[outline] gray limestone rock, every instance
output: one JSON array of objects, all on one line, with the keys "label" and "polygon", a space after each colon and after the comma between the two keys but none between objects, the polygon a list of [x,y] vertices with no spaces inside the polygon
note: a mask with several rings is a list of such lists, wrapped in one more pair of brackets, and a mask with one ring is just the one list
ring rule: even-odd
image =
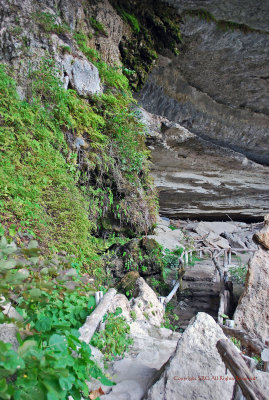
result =
[{"label": "gray limestone rock", "polygon": [[71,87],[77,91],[79,95],[87,97],[93,94],[101,92],[101,86],[99,74],[97,68],[85,58],[75,58],[69,54],[65,54],[62,63],[63,69],[68,76]]},{"label": "gray limestone rock", "polygon": [[269,302],[269,293],[268,289],[269,281],[269,251],[261,248],[255,254],[249,263],[247,276],[244,291],[240,298],[234,317],[235,325],[236,328],[241,328],[253,336],[263,340],[269,336],[269,310],[268,306]]},{"label": "gray limestone rock", "polygon": [[185,16],[181,28],[183,43],[180,56],[172,58],[164,68],[160,62],[151,75],[140,94],[140,102],[147,111],[164,116],[172,121],[178,123],[199,136],[244,154],[253,160],[261,162],[269,162],[268,145],[264,143],[264,138],[268,136],[268,124],[269,118],[267,80],[269,72],[267,60],[267,52],[269,40],[267,33],[250,32],[246,33],[238,29],[221,30],[214,22],[207,22],[204,18]]},{"label": "gray limestone rock", "polygon": [[[172,400],[199,399],[214,400],[231,399],[232,397],[234,382],[230,374],[226,374],[225,367],[216,348],[217,341],[226,338],[221,329],[210,316],[204,313],[198,313],[196,317],[191,322],[179,341],[175,352],[159,372],[154,383],[143,398],[145,400]],[[226,382],[225,378],[229,379]]]},{"label": "gray limestone rock", "polygon": [[11,343],[12,345],[13,350],[17,350],[19,346],[19,344],[16,335],[18,333],[18,329],[15,324],[10,323],[10,324],[5,323],[0,325],[0,340],[6,343]]},{"label": "gray limestone rock", "polygon": [[155,229],[154,235],[150,235],[146,236],[150,239],[153,239],[162,246],[163,246],[164,249],[168,249],[172,251],[178,248],[184,247],[182,243],[184,238],[184,235],[180,229],[171,230],[169,227],[170,223],[168,221],[164,221],[160,218]]},{"label": "gray limestone rock", "polygon": [[[247,159],[242,154],[217,145],[190,132],[186,133],[187,129],[173,128],[173,135],[166,134],[167,130],[160,128],[169,126],[167,119],[147,113],[147,119],[150,132],[159,132],[159,136],[150,136],[148,142],[152,149],[152,168],[151,172],[159,192],[160,212],[171,218],[198,218],[204,219],[227,220],[227,215],[233,220],[251,220],[256,217],[261,218],[269,212],[268,206],[269,202],[268,167],[259,165]],[[162,94],[155,96],[163,101]]]},{"label": "gray limestone rock", "polygon": [[114,298],[112,300],[111,304],[108,309],[108,312],[115,312],[117,307],[121,308],[122,310],[122,314],[119,314],[123,316],[128,320],[130,320],[130,311],[131,311],[130,307],[129,302],[126,296],[122,294],[116,294]]},{"label": "gray limestone rock", "polygon": [[153,325],[160,326],[163,318],[164,312],[165,311],[163,305],[159,301],[154,291],[148,285],[143,278],[138,278],[136,283],[138,291],[138,296],[132,299],[130,303],[131,310],[135,312],[137,320],[146,320]]},{"label": "gray limestone rock", "polygon": [[117,385],[112,388],[111,392],[101,397],[105,400],[141,400],[147,389],[151,383],[158,370],[169,358],[174,351],[181,334],[177,333],[165,328],[157,328],[153,326],[147,320],[143,321],[137,321],[131,324],[131,335],[134,341],[130,351],[124,359],[115,361],[109,368],[108,372]]}]

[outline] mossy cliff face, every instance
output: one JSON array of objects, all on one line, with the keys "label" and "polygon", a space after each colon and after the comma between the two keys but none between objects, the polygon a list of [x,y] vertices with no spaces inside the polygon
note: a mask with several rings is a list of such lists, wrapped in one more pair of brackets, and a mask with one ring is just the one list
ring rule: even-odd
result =
[{"label": "mossy cliff face", "polygon": [[95,237],[108,235],[116,229],[132,235],[150,230],[156,219],[157,203],[153,183],[149,175],[149,153],[145,146],[144,128],[138,121],[128,83],[121,70],[118,46],[122,37],[129,29],[109,3],[93,1],[46,1],[41,3],[29,0],[1,2],[1,30],[0,61],[3,65],[1,69],[0,104],[0,146],[1,168],[0,199],[1,231],[13,237],[18,233],[38,236],[44,249],[56,251],[63,250],[74,253],[87,263],[93,265],[98,247]]},{"label": "mossy cliff face", "polygon": [[179,45],[181,41],[181,37],[179,27],[180,18],[172,7],[165,5],[159,0],[155,1],[151,0],[147,1],[140,1],[110,0],[110,2],[121,17],[132,30],[128,35],[124,34],[120,43],[119,47],[122,60],[125,67],[125,73],[132,87],[136,90],[141,88],[145,82],[148,74],[156,63],[157,57],[157,53],[162,54],[177,55],[179,52]]}]

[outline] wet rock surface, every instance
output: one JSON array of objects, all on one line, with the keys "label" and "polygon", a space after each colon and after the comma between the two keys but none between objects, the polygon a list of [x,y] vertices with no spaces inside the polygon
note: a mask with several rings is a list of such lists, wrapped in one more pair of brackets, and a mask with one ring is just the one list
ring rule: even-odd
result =
[{"label": "wet rock surface", "polygon": [[169,4],[174,7],[177,8],[179,13],[185,9],[193,10],[202,9],[212,13],[217,20],[226,20],[230,18],[237,23],[244,23],[254,29],[269,31],[268,27],[269,25],[269,9],[267,0],[262,0],[255,4],[251,1],[242,0],[238,0],[235,2],[232,0],[223,0],[221,3],[217,0],[165,0],[164,2]]}]

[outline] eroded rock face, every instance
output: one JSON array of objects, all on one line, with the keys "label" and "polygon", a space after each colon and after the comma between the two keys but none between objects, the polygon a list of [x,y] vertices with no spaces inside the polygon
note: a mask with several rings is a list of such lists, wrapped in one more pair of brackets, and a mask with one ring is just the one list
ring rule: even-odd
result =
[{"label": "eroded rock face", "polygon": [[69,55],[65,55],[62,61],[63,70],[65,75],[64,79],[68,81],[68,85],[75,89],[79,95],[86,97],[96,93],[101,93],[101,84],[98,69],[91,63],[83,57],[79,58],[75,58],[71,55],[67,54]]},{"label": "eroded rock face", "polygon": [[[152,385],[143,399],[146,400],[169,400],[202,399],[213,400],[232,399],[234,380],[220,380],[220,377],[227,378],[232,378],[229,372],[226,376],[225,367],[216,348],[217,341],[226,338],[221,329],[210,316],[204,313],[198,313],[186,330],[179,341],[175,352],[161,370],[157,381]],[[209,377],[205,380],[199,380],[200,376]],[[214,380],[213,377],[218,377],[218,380]]]},{"label": "eroded rock face", "polygon": [[266,249],[269,250],[269,214],[265,217],[264,222],[264,228],[259,232],[255,233],[253,238]]},{"label": "eroded rock face", "polygon": [[163,305],[159,301],[155,293],[144,280],[143,278],[138,278],[136,283],[138,291],[138,295],[136,298],[132,299],[130,305],[131,309],[135,312],[137,320],[147,320],[151,324],[156,326],[160,326],[163,318],[164,312],[165,311]]},{"label": "eroded rock face", "polygon": [[239,301],[236,311],[234,315],[235,325],[238,328],[242,328],[247,332],[253,336],[263,340],[269,336],[269,310],[268,306],[269,302],[269,293],[268,289],[269,283],[269,251],[262,248],[260,248],[251,260],[249,264],[246,282],[244,291]]},{"label": "eroded rock face", "polygon": [[[183,20],[181,28],[183,40],[180,56],[169,59],[162,59],[151,75],[140,95],[140,100],[143,106],[150,112],[164,116],[180,124],[203,138],[208,138],[212,141],[243,153],[253,160],[269,164],[268,144],[264,144],[264,138],[268,136],[269,112],[268,103],[268,83],[269,69],[267,61],[267,52],[269,40],[268,34],[249,29],[247,32],[239,29],[229,28],[221,29],[214,21],[187,14],[193,9],[185,2],[177,1]],[[229,21],[234,21],[232,5],[229,10]],[[253,13],[259,13],[258,8],[253,7]],[[269,15],[269,7],[267,3],[267,15]],[[241,17],[244,11],[243,5]]]},{"label": "eroded rock face", "polygon": [[18,343],[17,337],[18,329],[15,324],[10,323],[10,324],[5,323],[0,325],[0,340],[6,343],[10,343],[12,346],[12,348],[13,350],[17,350],[19,346],[19,341]]},{"label": "eroded rock face", "polygon": [[[269,127],[268,88],[269,66],[267,60],[269,41],[268,31],[269,3],[265,1],[259,2],[225,0],[225,2],[201,0],[168,0],[164,1],[175,7],[182,18],[181,30],[183,39],[180,55],[176,57],[160,57],[157,65],[139,95],[140,104],[149,112],[170,119],[170,125],[159,120],[162,130],[162,139],[157,144],[150,138],[149,143],[153,149],[153,174],[160,193],[161,212],[165,215],[180,218],[200,216],[201,219],[227,219],[227,215],[236,220],[247,220],[259,218],[268,212],[268,169],[252,163],[248,160],[269,165],[268,125]],[[220,20],[224,21],[220,27]]]},{"label": "eroded rock face", "polygon": [[149,234],[148,239],[153,239],[160,245],[165,249],[170,249],[168,250],[173,251],[179,248],[184,248],[183,242],[184,236],[183,232],[179,229],[171,230],[167,224],[161,219],[160,218],[157,224],[157,227],[155,228],[154,235],[150,235]]},{"label": "eroded rock face", "polygon": [[[60,71],[62,81],[66,87],[71,87],[77,91],[79,95],[86,97],[101,92],[100,80],[97,68],[81,53],[74,37],[75,32],[89,32],[88,46],[99,51],[106,62],[111,63],[119,63],[119,51],[118,46],[123,34],[127,34],[128,29],[107,0],[103,1],[91,2],[85,7],[82,1],[63,0],[59,3],[51,0],[46,0],[41,3],[28,0],[14,0],[12,3],[0,0],[0,63],[8,64],[14,71],[20,86],[19,90],[22,98],[27,96],[27,79],[29,72],[37,68],[42,58],[55,60],[57,67]],[[104,26],[104,34],[95,35],[95,31],[89,22],[92,15]]]},{"label": "eroded rock face", "polygon": [[254,29],[260,30],[269,31],[269,13],[267,0],[261,0],[255,4],[251,1],[241,0],[233,1],[235,0],[224,0],[220,2],[216,0],[165,0],[165,2],[176,8],[180,12],[186,8],[190,10],[204,9],[213,14],[218,20],[227,20],[232,17],[234,22],[245,24]]},{"label": "eroded rock face", "polygon": [[[268,213],[269,195],[269,168],[259,165],[251,161],[241,154],[214,144],[201,138],[180,125],[163,117],[151,114],[142,110],[142,120],[147,124],[149,137],[148,143],[152,151],[152,174],[159,191],[160,207],[160,212],[170,217],[183,218],[195,218],[218,220],[227,220],[227,215],[234,220],[251,220],[260,219]],[[162,97],[158,98],[162,102]]]}]

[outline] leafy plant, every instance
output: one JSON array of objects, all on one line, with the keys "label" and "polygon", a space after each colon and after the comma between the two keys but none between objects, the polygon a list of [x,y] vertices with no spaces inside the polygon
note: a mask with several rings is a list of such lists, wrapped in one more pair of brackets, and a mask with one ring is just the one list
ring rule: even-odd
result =
[{"label": "leafy plant", "polygon": [[[11,346],[0,341],[0,398],[7,399],[28,399],[30,392],[42,399],[65,399],[69,394],[76,400],[89,395],[89,389],[85,382],[91,377],[98,379],[104,384],[109,385],[113,384],[106,377],[91,357],[91,350],[89,346],[79,340],[80,335],[78,329],[95,307],[95,297],[88,295],[90,287],[84,284],[79,280],[79,287],[68,291],[65,282],[69,275],[64,275],[65,279],[58,279],[56,284],[54,277],[58,277],[57,269],[52,269],[48,260],[48,267],[40,266],[39,250],[35,241],[31,241],[27,247],[19,248],[13,242],[9,243],[3,237],[0,243],[0,284],[1,292],[7,299],[11,296],[24,320],[21,327],[26,337],[24,343],[18,335],[20,345],[17,352],[11,350]],[[53,271],[53,278],[48,277]],[[46,274],[42,272],[47,269]]]},{"label": "leafy plant", "polygon": [[107,360],[113,360],[116,355],[122,355],[128,350],[130,346],[133,342],[133,339],[129,337],[130,328],[123,316],[119,316],[122,312],[121,308],[117,307],[116,311],[113,313],[109,313],[104,319],[106,323],[105,329],[100,332],[95,332],[91,341],[91,345],[92,344],[101,350]]},{"label": "leafy plant", "polygon": [[230,338],[231,340],[234,344],[240,351],[241,348],[241,341],[240,340],[235,338],[236,337],[232,337]]},{"label": "leafy plant", "polygon": [[235,283],[244,284],[245,282],[248,269],[246,265],[241,265],[243,266],[234,266],[229,268],[229,273],[232,279]]}]

